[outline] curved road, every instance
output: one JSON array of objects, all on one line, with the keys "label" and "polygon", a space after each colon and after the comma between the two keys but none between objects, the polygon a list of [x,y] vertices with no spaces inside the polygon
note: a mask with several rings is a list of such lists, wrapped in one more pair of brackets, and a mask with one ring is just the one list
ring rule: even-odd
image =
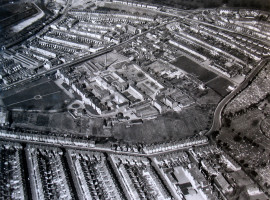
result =
[{"label": "curved road", "polygon": [[[177,21],[182,20],[178,18],[179,19],[174,19],[169,21],[165,23],[163,23],[144,32],[136,35],[121,43],[117,45],[112,46],[108,48],[103,49],[97,52],[80,58],[73,61],[69,63],[65,63],[54,67],[47,71],[40,73],[28,78],[9,85],[10,86],[3,87],[2,89],[18,85],[19,84],[24,84],[24,83],[35,79],[50,73],[54,72],[59,69],[66,67],[70,67],[77,64],[84,62],[90,59],[101,55],[107,53],[111,51],[117,47],[121,46],[124,44],[128,43],[132,40],[149,32],[156,28],[167,25],[168,24]],[[227,104],[237,93],[242,91],[243,89],[247,87],[249,83],[258,73],[266,64],[266,63],[270,61],[270,57],[267,57],[260,61],[257,65],[252,71],[238,87],[223,99],[222,100],[215,109],[213,122],[211,127],[210,130],[205,135],[209,135],[214,131],[219,129],[221,125],[221,114],[224,108]],[[215,25],[200,21],[184,17],[186,20],[193,21],[211,26],[217,27],[215,26]],[[177,16],[174,14],[170,13],[172,17],[173,16]],[[219,27],[217,28],[219,28],[223,30],[225,28]],[[65,13],[68,9],[65,9],[64,12]],[[231,31],[229,30],[225,29],[227,30],[225,31]],[[68,5],[67,8],[69,7]]]},{"label": "curved road", "polygon": [[[214,120],[211,129],[205,134],[207,135],[211,134],[211,133],[219,128],[221,124],[221,113],[226,104],[239,92],[241,92],[244,88],[248,86],[250,80],[252,80],[258,73],[270,60],[270,58],[265,58],[257,64],[256,68],[253,69],[253,70],[239,86],[222,100],[217,107],[214,114]],[[130,155],[145,156],[156,156],[168,153],[179,151],[180,149],[169,150],[167,151],[148,154],[137,153],[125,152],[120,151],[120,152],[104,148],[94,147],[93,148],[87,147],[79,147],[75,145],[69,145],[51,144],[51,143],[26,140],[10,138],[2,137],[0,137],[1,139],[5,140],[9,140],[17,142],[21,142],[32,143],[37,144],[50,145],[58,147],[70,148],[81,149],[90,150],[101,151],[109,153],[117,153]]]},{"label": "curved road", "polygon": [[[126,155],[140,156],[149,157],[153,157],[175,152],[182,150],[186,150],[190,148],[191,146],[182,147],[180,148],[163,151],[162,152],[146,153],[122,151],[118,151],[110,149],[110,148],[94,146],[96,147],[87,147],[71,144],[63,144],[48,142],[33,141],[31,140],[21,139],[6,137],[0,136],[1,141],[2,140],[16,142],[30,144],[42,145],[45,146],[45,145],[54,147],[63,148],[86,150],[102,152],[117,154]],[[202,146],[208,143],[209,142],[200,144],[192,145],[194,146]]]},{"label": "curved road", "polygon": [[221,101],[216,108],[214,115],[214,119],[212,125],[212,126],[208,132],[207,131],[206,135],[209,135],[214,131],[218,130],[221,126],[221,114],[224,108],[230,100],[232,100],[237,93],[240,92],[248,86],[250,81],[255,77],[258,73],[270,60],[270,58],[269,57],[260,61],[257,65],[253,70],[238,87],[234,90]]}]

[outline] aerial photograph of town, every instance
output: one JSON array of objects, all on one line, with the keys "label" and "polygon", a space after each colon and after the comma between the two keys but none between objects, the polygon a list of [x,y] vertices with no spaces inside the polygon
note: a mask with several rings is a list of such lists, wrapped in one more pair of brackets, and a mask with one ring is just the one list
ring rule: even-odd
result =
[{"label": "aerial photograph of town", "polygon": [[0,200],[270,200],[270,0],[61,0],[0,0]]}]

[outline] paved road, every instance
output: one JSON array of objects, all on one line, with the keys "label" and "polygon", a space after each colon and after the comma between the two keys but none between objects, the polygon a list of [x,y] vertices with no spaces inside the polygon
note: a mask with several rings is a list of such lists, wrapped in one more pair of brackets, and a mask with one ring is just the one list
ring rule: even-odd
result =
[{"label": "paved road", "polygon": [[[84,62],[92,58],[102,55],[111,51],[116,48],[128,43],[136,38],[141,36],[155,29],[176,21],[179,21],[179,19],[174,19],[170,21],[159,25],[148,30],[140,34],[136,35],[125,41],[117,45],[115,45],[111,47],[103,49],[97,52],[84,57],[82,57],[69,63],[62,64],[52,68],[49,70],[38,74],[26,79],[19,81],[8,86],[7,87],[13,86],[15,85],[22,84],[31,80],[45,75],[54,72],[59,69],[66,67],[70,67],[77,64]],[[211,134],[214,131],[219,129],[221,125],[221,113],[224,108],[227,104],[235,95],[246,87],[249,83],[249,81],[253,79],[257,74],[265,65],[270,59],[270,58],[266,58],[259,62],[258,64],[253,70],[239,86],[222,100],[217,107],[214,114],[214,118],[213,123],[211,129],[205,134],[207,135]],[[216,27],[223,30],[230,31],[230,30],[215,26],[215,25],[204,22],[202,22],[197,20],[189,19],[187,20],[194,21],[211,26]],[[172,16],[176,16],[177,15],[171,14]],[[258,38],[253,38],[256,39]]]},{"label": "paved road", "polygon": [[70,67],[72,66],[88,60],[90,59],[98,56],[108,52],[112,50],[113,49],[105,49],[103,50],[98,52],[75,60],[75,61],[69,63],[61,64],[48,70],[32,76],[28,78],[18,81],[7,86],[3,87],[3,89],[18,85],[23,84],[32,80],[36,80],[35,79],[46,75],[56,71],[59,69],[66,67]]},{"label": "paved road", "polygon": [[[239,92],[240,92],[245,88],[247,87],[249,83],[258,73],[270,60],[270,58],[266,58],[258,63],[257,65],[250,74],[246,77],[245,81],[238,86],[235,90],[228,95],[220,102],[215,111],[214,116],[214,120],[211,129],[205,134],[209,135],[214,131],[219,129],[221,125],[221,113],[226,104]],[[190,147],[186,147],[174,150],[171,150],[149,154],[136,153],[126,152],[116,151],[100,147],[96,147],[92,148],[88,147],[82,147],[74,145],[65,145],[57,144],[42,142],[33,141],[16,139],[10,138],[4,138],[0,137],[4,140],[26,143],[38,144],[47,145],[58,147],[77,149],[81,149],[88,150],[105,152],[110,153],[122,154],[138,156],[155,156],[162,155],[167,153],[171,153],[179,151],[180,150],[187,149]]]},{"label": "paved road", "polygon": [[181,19],[174,19],[164,23],[163,23],[155,27],[150,28],[150,29],[142,33],[136,35],[121,43],[120,44],[111,46],[112,47],[105,48],[95,53],[79,58],[71,62],[67,63],[61,64],[52,68],[48,70],[32,76],[23,80],[18,81],[2,88],[3,89],[18,85],[23,84],[34,79],[56,71],[59,69],[67,67],[70,67],[74,65],[79,64],[86,61],[98,56],[99,56],[112,51],[116,48],[128,43],[129,43],[136,38],[137,38],[146,34],[157,28],[164,26],[173,22],[179,21]]},{"label": "paved road", "polygon": [[226,31],[233,33],[237,33],[239,35],[251,38],[255,40],[257,40],[267,44],[270,45],[270,42],[266,40],[255,37],[252,36],[247,34],[236,32],[234,30],[228,29],[225,28],[217,25],[202,21],[194,19],[189,19],[191,18],[184,17],[185,20],[188,20],[194,22],[199,23],[212,27],[214,27],[221,30]]},{"label": "paved road", "polygon": [[[118,151],[112,150],[108,148],[100,147],[83,147],[75,145],[71,145],[59,144],[44,142],[35,141],[18,139],[4,137],[0,136],[0,139],[3,140],[14,142],[24,143],[31,144],[53,146],[53,147],[64,148],[75,149],[86,150],[103,152],[110,153],[126,155],[139,156],[150,157],[162,155],[164,154],[176,152],[182,150],[186,150],[190,148],[192,147],[190,146],[184,147],[176,149],[164,151],[163,152],[151,153],[147,154],[143,153],[127,152],[123,151]],[[207,143],[202,143],[204,144],[192,145],[195,146],[201,146],[206,144]]]},{"label": "paved road", "polygon": [[222,100],[218,105],[216,109],[214,114],[214,118],[213,123],[211,129],[205,134],[207,135],[211,134],[214,131],[218,130],[221,126],[221,114],[224,108],[227,104],[237,93],[241,91],[248,86],[249,83],[258,73],[270,60],[270,58],[266,58],[262,60],[261,60],[248,76],[245,79],[240,85]]}]

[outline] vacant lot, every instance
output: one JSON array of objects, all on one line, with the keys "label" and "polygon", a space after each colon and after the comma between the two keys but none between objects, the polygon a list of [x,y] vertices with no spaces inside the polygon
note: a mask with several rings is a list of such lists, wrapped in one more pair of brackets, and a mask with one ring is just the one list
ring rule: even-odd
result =
[{"label": "vacant lot", "polygon": [[43,83],[48,82],[48,78],[46,77],[42,77],[44,78],[41,78],[37,80],[25,83],[24,85],[19,85],[15,87],[14,87],[11,89],[5,91],[1,91],[1,96],[2,98],[6,98],[7,97],[23,91],[23,90],[28,89],[35,86],[39,85]]}]

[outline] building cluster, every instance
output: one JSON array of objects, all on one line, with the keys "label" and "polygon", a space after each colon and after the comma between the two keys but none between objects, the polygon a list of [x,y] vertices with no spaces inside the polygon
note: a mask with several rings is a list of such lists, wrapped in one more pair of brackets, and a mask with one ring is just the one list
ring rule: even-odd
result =
[{"label": "building cluster", "polygon": [[[126,127],[143,123],[143,120],[152,119],[168,111],[179,111],[192,106],[203,108],[210,108],[199,103],[198,99],[209,91],[204,82],[190,73],[183,71],[180,65],[184,65],[190,60],[189,67],[195,67],[198,63],[214,72],[228,80],[247,75],[254,66],[270,54],[269,13],[255,10],[222,8],[207,10],[200,10],[180,15],[177,22],[173,13],[178,11],[174,9],[165,17],[164,7],[144,3],[118,0],[90,2],[87,9],[67,9],[53,8],[56,13],[61,12],[61,16],[35,36],[30,38],[21,45],[0,52],[0,84],[8,85],[30,77],[35,78],[37,74],[60,64],[70,62],[81,57],[90,55],[106,49],[102,55],[95,55],[92,59],[68,68],[59,68],[56,73],[56,78],[60,79],[64,89],[85,104],[77,109],[69,110],[75,120],[84,115],[104,118],[104,129],[111,128],[115,123],[128,121]],[[25,142],[50,144],[51,146],[28,144],[24,147],[18,144],[0,142],[0,199],[27,199],[25,179],[29,177],[32,199],[126,199],[155,199],[159,200],[180,199],[242,199],[266,199],[265,195],[245,173],[239,164],[215,145],[210,145],[207,136],[195,136],[175,141],[151,144],[122,144],[122,141],[111,143],[111,150],[108,144],[97,146],[93,140],[75,139],[64,134],[60,136],[40,134],[41,132],[23,132],[0,130],[0,137],[10,140],[18,140]],[[267,97],[270,88],[268,68],[267,67],[239,97],[231,102],[233,109],[240,109]],[[0,126],[8,125],[8,110],[0,106]],[[76,148],[103,150],[103,153],[83,150],[73,150]],[[182,57],[189,58],[177,65],[177,60]],[[122,9],[113,9],[108,5]],[[62,145],[62,149],[54,147]],[[34,11],[30,8],[29,15]],[[73,149],[66,149],[69,145]],[[244,192],[238,192],[244,188]]]},{"label": "building cluster", "polygon": [[119,143],[115,142],[117,143],[112,143],[111,146],[111,150],[117,151],[120,152],[138,153],[141,152],[141,148],[140,145],[136,145],[124,144]]},{"label": "building cluster", "polygon": [[[27,69],[31,67],[31,71],[27,75],[33,75],[34,73],[33,68],[38,67],[43,67],[42,62],[31,55],[29,51],[22,48],[18,49],[20,43],[24,43],[27,39],[31,40],[45,27],[49,24],[53,22],[58,16],[57,14],[49,15],[48,13],[44,14],[42,10],[33,2],[29,3],[25,3],[21,4],[12,2],[8,7],[15,7],[11,9],[16,10],[16,13],[2,21],[1,23],[6,23],[10,24],[6,27],[0,26],[4,28],[1,32],[0,43],[1,48],[4,52],[5,58],[14,60],[14,61]],[[21,77],[17,79],[11,76],[11,80],[8,79],[5,84],[9,84],[14,82],[25,78],[26,77]],[[20,77],[24,73],[24,69],[20,73]],[[28,24],[30,20],[33,23]],[[35,21],[38,17],[43,16]],[[20,45],[21,47],[25,45]]]},{"label": "building cluster", "polygon": [[0,199],[11,199],[22,200],[27,199],[26,196],[26,191],[23,172],[22,155],[22,148],[21,144],[0,142],[0,195]]},{"label": "building cluster", "polygon": [[230,157],[220,149],[213,145],[205,145],[197,147],[193,147],[186,151],[179,151],[164,155],[158,156],[152,159],[154,166],[164,178],[164,179],[173,195],[177,199],[204,199],[233,198],[240,195],[235,193],[240,188],[244,187],[246,191],[242,194],[244,198],[255,198],[265,199],[265,197],[253,181],[242,171],[240,166]]},{"label": "building cluster", "polygon": [[228,53],[232,54],[238,57],[249,57],[255,61],[259,61],[263,56],[268,56],[269,52],[269,46],[261,44],[256,40],[251,40],[246,36],[239,36],[238,34],[223,30],[224,31],[218,31],[206,25],[200,25],[200,29],[197,31],[199,32],[203,35],[213,38],[215,42],[219,42],[226,47],[232,46],[232,49],[227,49]]},{"label": "building cluster", "polygon": [[113,3],[123,5],[134,7],[145,8],[151,9],[156,11],[157,9],[158,11],[159,7],[155,5],[147,4],[142,2],[130,1],[114,0],[112,0],[111,3]]},{"label": "building cluster", "polygon": [[[269,45],[267,45],[267,41],[270,39],[269,34],[269,13],[263,11],[243,9],[238,9],[220,8],[211,10],[203,11],[194,15],[190,15],[190,19],[191,18],[201,21],[209,22],[213,24],[212,28],[205,26],[198,28],[196,28],[198,32],[202,33],[206,36],[211,38],[226,46],[226,51],[231,54],[235,52],[239,52],[239,58],[243,59],[247,57],[255,61],[262,59],[264,57],[269,55]],[[226,31],[220,30],[219,27],[227,29]],[[212,37],[210,32],[212,32]]]},{"label": "building cluster", "polygon": [[144,14],[143,15],[131,13],[127,11],[120,12],[116,12],[109,9],[99,10],[96,6],[91,9],[71,9],[65,12],[65,14],[56,20],[48,27],[46,27],[35,36],[30,38],[21,45],[5,51],[0,68],[4,68],[1,71],[1,77],[6,85],[10,84],[33,75],[38,71],[42,71],[43,67],[48,70],[48,69],[61,63],[69,62],[79,57],[85,56],[111,46],[116,45],[128,39],[137,34],[139,34],[155,26],[159,23],[155,16]]},{"label": "building cluster", "polygon": [[157,143],[151,144],[131,145],[133,144],[121,144],[120,142],[116,142],[111,144],[111,149],[118,152],[127,152],[132,154],[141,153],[151,155],[159,154],[159,153],[171,151],[175,151],[183,149],[188,149],[194,146],[198,146],[205,145],[209,143],[207,137],[202,136],[198,136],[194,138],[187,138],[179,140],[172,142]]},{"label": "building cluster", "polygon": [[[209,66],[218,72],[230,78],[238,75],[238,71],[243,68],[243,61],[234,56],[234,54],[229,54],[221,48],[217,48],[216,45],[217,43],[214,41],[212,41],[212,45],[208,40],[206,43],[207,38],[204,38],[204,34],[191,34],[194,29],[189,26],[181,27],[182,23],[180,26],[176,25],[177,28],[174,27],[175,35],[173,39],[168,42],[180,48],[183,48],[188,51],[191,50],[190,52],[201,59],[203,61],[209,60],[212,62]],[[234,65],[233,67],[232,61],[234,61]],[[221,58],[216,60],[216,57]]]},{"label": "building cluster", "polygon": [[[213,144],[190,145],[184,149],[169,149],[159,154],[150,157],[134,155],[122,152],[114,153],[104,153],[92,151],[69,149],[62,150],[58,147],[28,144],[24,148],[19,144],[8,142],[1,142],[0,153],[1,164],[0,177],[1,186],[0,197],[4,199],[27,199],[28,195],[32,195],[32,199],[72,199],[76,198],[81,199],[133,199],[158,199],[162,200],[177,199],[226,199],[235,198],[258,199],[266,200],[267,198],[254,181],[243,171],[241,166],[222,150]],[[25,179],[29,178],[30,184],[31,194],[27,192]]]},{"label": "building cluster", "polygon": [[149,160],[147,158],[118,155],[111,154],[109,160],[112,162],[113,168],[116,172],[117,176],[121,181],[121,185],[128,199],[148,199],[167,200],[172,199],[171,195],[168,192],[158,177],[158,176],[151,165]]},{"label": "building cluster", "polygon": [[218,9],[209,11],[208,12],[204,12],[204,14],[200,13],[200,18],[205,21],[210,22],[210,21],[216,24],[216,25],[230,29],[241,34],[245,34],[253,37],[257,39],[264,39],[268,40],[270,39],[269,34],[269,13],[265,11],[245,9],[221,8]]},{"label": "building cluster", "polygon": [[163,26],[154,29],[147,33],[147,34],[139,36],[135,39],[129,44],[122,45],[122,46],[121,50],[119,47],[119,52],[129,57],[134,57],[134,58],[139,65],[147,65],[153,62],[158,58],[161,58],[167,61],[171,61],[175,59],[179,54],[175,51],[176,49],[174,46],[168,45],[168,40],[170,36],[169,31]]},{"label": "building cluster", "polygon": [[202,173],[196,164],[191,161],[188,154],[185,152],[175,152],[167,155],[156,157],[158,158],[153,158],[153,162],[156,167],[160,173],[164,178],[173,194],[176,199],[218,199],[218,193],[213,190],[210,183]]},{"label": "building cluster", "polygon": [[[117,0],[105,1],[101,4],[97,1],[95,6],[91,6],[87,9],[83,9],[73,8],[65,11],[63,16],[60,17],[34,37],[32,37],[21,45],[5,51],[0,67],[2,68],[0,76],[6,85],[28,77],[33,75],[38,71],[48,69],[61,63],[70,62],[79,57],[88,55],[97,52],[102,49],[116,45],[116,46],[136,35],[136,38],[129,43],[121,45],[118,52],[130,58],[132,57],[139,66],[145,66],[150,64],[160,58],[166,61],[174,61],[178,56],[183,54],[192,58],[197,62],[204,63],[210,70],[222,75],[228,79],[247,75],[254,64],[269,55],[270,46],[264,41],[268,41],[270,37],[269,32],[269,13],[260,11],[254,11],[246,9],[228,9],[223,8],[199,11],[195,11],[189,14],[185,17],[181,16],[183,20],[180,22],[167,23],[171,17],[163,15],[159,10],[165,8],[143,3]],[[138,9],[144,13],[131,12],[126,9],[119,11],[113,9],[108,5],[133,7]],[[153,28],[149,33],[140,36],[140,34],[150,29]],[[166,26],[157,26],[162,23],[167,24]],[[145,12],[149,9],[149,13]],[[166,99],[165,102],[170,101]]]},{"label": "building cluster", "polygon": [[[204,84],[192,76],[189,76],[183,71],[177,68],[173,65],[163,60],[159,60],[147,66],[143,67],[132,61],[133,57],[127,57],[115,52],[111,52],[96,59],[91,60],[77,66],[66,69],[57,70],[56,76],[69,86],[70,90],[78,95],[86,105],[90,106],[96,113],[105,117],[111,117],[120,112],[130,120],[152,118],[169,110],[179,111],[184,108],[194,105],[195,101],[186,86],[189,85],[189,88],[193,95],[195,89]],[[108,120],[114,123],[113,119]]]},{"label": "building cluster", "polygon": [[144,145],[143,148],[143,152],[147,154],[160,153],[160,152],[173,151],[181,149],[185,149],[194,146],[198,146],[208,144],[208,138],[204,136],[199,136],[191,138],[190,138],[179,140],[181,141],[176,141],[164,143],[158,144],[152,144]]},{"label": "building cluster", "polygon": [[255,182],[246,175],[239,164],[232,158],[223,151],[214,145],[209,145],[207,146],[195,147],[188,152],[198,165],[206,177],[213,182],[213,185],[221,195],[227,197],[227,198],[235,196],[235,191],[239,190],[239,188],[244,187],[244,191],[243,195],[249,198],[253,198],[266,199],[266,197]]},{"label": "building cluster", "polygon": [[[150,9],[156,11],[160,11],[166,10],[167,12],[168,7],[155,4],[146,3],[139,1],[121,0],[108,0],[107,3],[115,4],[117,5],[133,7],[138,8],[145,8]],[[198,0],[190,1],[188,1],[182,0],[178,2],[176,6],[179,8],[185,9],[192,8],[203,7],[204,3]],[[221,1],[219,0],[216,4],[218,5]],[[176,9],[174,9],[178,11],[180,10]],[[171,9],[171,7],[168,8]],[[213,3],[212,1],[211,3]]]},{"label": "building cluster", "polygon": [[232,33],[228,31],[224,31],[212,26],[203,25],[198,22],[198,24],[193,22],[192,24],[180,23],[169,24],[171,25],[166,27],[175,33],[173,39],[169,40],[169,43],[174,45],[181,49],[182,48],[192,54],[196,57],[203,61],[209,60],[210,62],[209,67],[214,70],[220,73],[229,78],[234,77],[238,75],[247,75],[247,73],[252,66],[251,64],[256,62],[262,59],[263,57],[268,55],[269,51],[268,50],[269,46],[257,40],[254,40],[238,34]]},{"label": "building cluster", "polygon": [[80,151],[68,150],[68,157],[73,169],[72,172],[73,177],[76,181],[75,183],[77,186],[79,199],[111,199],[117,200],[124,199],[115,180],[108,166],[107,161],[105,157],[102,153],[94,152]]},{"label": "building cluster", "polygon": [[[152,62],[161,57],[162,59],[171,61],[178,57],[180,52],[189,56],[198,62],[207,62],[210,69],[228,78],[232,78],[241,75],[245,76],[256,62],[269,55],[269,45],[261,40],[266,38],[260,38],[252,37],[248,34],[236,33],[222,29],[220,29],[218,25],[206,25],[200,15],[206,16],[207,12],[203,10],[203,14],[190,14],[189,17],[193,19],[186,18],[184,21],[171,23],[164,27],[157,28],[143,36],[138,37],[131,45],[127,45],[123,47],[121,53],[127,56],[133,56],[139,64],[147,65],[147,63]],[[255,19],[250,19],[250,27],[253,23]],[[228,14],[229,18],[236,19]],[[212,10],[208,13],[217,12]],[[216,22],[218,20],[212,20]]]},{"label": "building cluster", "polygon": [[21,58],[18,56],[14,55],[14,59],[12,59],[8,56],[10,55],[4,54],[6,55],[0,55],[0,80],[2,80],[4,84],[6,84],[7,85],[26,78],[30,76],[33,72],[30,68],[25,66],[26,65],[32,61],[27,60],[27,58]]},{"label": "building cluster", "polygon": [[71,61],[77,57],[88,55],[90,53],[94,53],[101,49],[114,45],[126,40],[136,34],[144,31],[153,26],[157,23],[154,17],[130,14],[132,13],[122,13],[110,11],[86,10],[71,9],[64,16],[57,20],[33,39],[27,41],[26,45],[21,46],[20,51],[25,52],[28,56],[41,62],[45,68],[49,69],[50,67],[62,62],[67,62]]},{"label": "building cluster", "polygon": [[27,158],[27,163],[29,168],[29,175],[31,186],[32,199],[74,199],[72,189],[70,185],[70,180],[68,180],[67,171],[66,167],[63,161],[63,152],[57,148],[37,146],[32,145],[28,145],[25,150]]},{"label": "building cluster", "polygon": [[15,131],[0,130],[0,137],[5,137],[11,139],[11,140],[14,139],[25,141],[37,142],[42,143],[48,143],[62,145],[70,145],[80,147],[95,147],[95,141],[87,141],[80,139],[69,138],[61,136],[45,136],[44,133],[26,133],[28,132],[23,133]]}]

